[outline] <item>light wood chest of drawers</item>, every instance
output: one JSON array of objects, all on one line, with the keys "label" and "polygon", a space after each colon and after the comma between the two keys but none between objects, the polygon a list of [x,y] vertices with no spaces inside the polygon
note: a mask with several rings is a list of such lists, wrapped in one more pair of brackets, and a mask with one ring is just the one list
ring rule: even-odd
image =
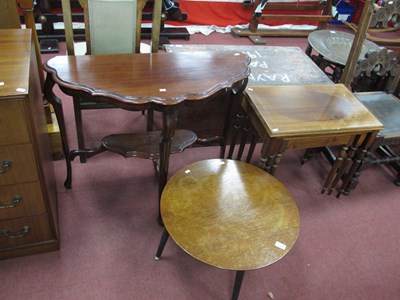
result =
[{"label": "light wood chest of drawers", "polygon": [[0,259],[55,250],[59,249],[59,241],[55,182],[49,142],[47,133],[40,85],[34,49],[32,42],[30,30],[16,29],[0,30],[0,197]]}]

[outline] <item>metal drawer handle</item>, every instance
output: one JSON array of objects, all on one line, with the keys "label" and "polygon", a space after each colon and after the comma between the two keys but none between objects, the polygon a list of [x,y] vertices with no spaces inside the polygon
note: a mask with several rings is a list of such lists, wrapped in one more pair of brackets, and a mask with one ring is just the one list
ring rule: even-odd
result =
[{"label": "metal drawer handle", "polygon": [[0,209],[5,209],[12,208],[16,207],[19,202],[23,199],[21,195],[14,195],[12,199],[12,203],[11,204],[1,205],[0,204]]},{"label": "metal drawer handle", "polygon": [[20,233],[15,233],[15,234],[10,232],[10,231],[6,229],[2,230],[2,234],[4,238],[7,238],[14,239],[23,237],[27,235],[31,229],[30,226],[26,225],[25,225]]},{"label": "metal drawer handle", "polygon": [[0,167],[0,174],[5,172],[9,166],[10,166],[11,162],[10,160],[3,160],[2,165]]}]

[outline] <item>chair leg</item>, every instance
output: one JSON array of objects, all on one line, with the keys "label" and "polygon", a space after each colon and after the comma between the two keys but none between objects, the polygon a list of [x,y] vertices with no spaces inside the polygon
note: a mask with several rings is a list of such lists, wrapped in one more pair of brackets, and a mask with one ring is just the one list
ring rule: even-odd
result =
[{"label": "chair leg", "polygon": [[159,167],[158,159],[152,159],[153,165],[154,170],[156,178],[159,179],[160,172]]},{"label": "chair leg", "polygon": [[302,166],[303,165],[310,160],[312,156],[316,151],[316,149],[314,148],[307,148],[305,151],[305,152],[300,162],[301,162]]},{"label": "chair leg", "polygon": [[[391,166],[396,172],[397,170],[397,175],[395,181],[394,179],[394,183],[396,186],[400,186],[400,161],[397,161],[393,163],[392,162]],[[399,159],[398,155],[397,158],[398,159]]]},{"label": "chair leg", "polygon": [[394,182],[396,186],[400,186],[400,173],[398,173],[397,177]]},{"label": "chair leg", "polygon": [[161,260],[161,256],[167,241],[169,237],[169,235],[168,231],[164,228],[164,230],[159,244],[155,257],[156,262]]},{"label": "chair leg", "polygon": [[254,153],[255,147],[257,142],[259,138],[255,131],[252,133],[250,146],[248,152],[248,154],[246,160],[247,163],[251,163],[250,162]]},{"label": "chair leg", "polygon": [[305,51],[306,55],[310,57],[311,59],[312,48],[310,44],[308,44],[306,50]]},{"label": "chair leg", "polygon": [[[229,132],[230,141],[230,145],[226,159],[232,159],[236,142],[238,138],[241,127],[240,126],[241,122],[240,120],[245,116],[240,112],[236,112],[231,125],[231,128],[229,128],[230,134]],[[224,158],[222,152],[220,158]]]},{"label": "chair leg", "polygon": [[243,127],[242,130],[242,134],[239,146],[239,148],[236,159],[240,161],[242,158],[243,153],[246,145],[246,140],[247,142],[249,132],[249,128],[245,127]]},{"label": "chair leg", "polygon": [[236,271],[236,273],[234,287],[231,300],[237,300],[239,296],[240,291],[244,276],[245,272],[246,271]]}]

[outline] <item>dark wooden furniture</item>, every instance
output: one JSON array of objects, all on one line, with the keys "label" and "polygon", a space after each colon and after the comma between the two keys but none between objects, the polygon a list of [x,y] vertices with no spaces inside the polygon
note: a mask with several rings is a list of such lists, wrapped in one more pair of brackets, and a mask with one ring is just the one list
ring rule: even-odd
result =
[{"label": "dark wooden furniture", "polygon": [[250,60],[247,56],[237,52],[224,53],[206,52],[194,53],[163,53],[141,54],[101,55],[69,56],[58,56],[45,63],[44,69],[48,73],[45,86],[45,96],[54,107],[59,122],[68,172],[65,186],[71,187],[71,160],[81,153],[96,154],[98,150],[82,149],[70,151],[67,138],[61,100],[56,97],[52,90],[56,83],[65,94],[75,97],[85,97],[100,103],[110,103],[123,109],[135,111],[139,111],[151,109],[162,113],[163,127],[158,139],[160,162],[159,192],[160,196],[166,182],[171,145],[173,143],[176,125],[176,118],[179,110],[186,105],[192,105],[201,100],[209,99],[216,95],[228,97],[240,97],[237,93],[245,87],[250,70],[248,66]]},{"label": "dark wooden furniture", "polygon": [[[22,10],[24,15],[26,27],[31,28],[35,47],[35,54],[38,66],[40,67],[42,64],[42,59],[41,59],[39,43],[33,13],[33,5],[34,5],[33,1],[29,0],[21,0],[17,2],[19,6]],[[39,77],[41,85],[42,88],[44,84],[44,76],[43,72],[39,72]],[[48,120],[48,123],[51,123],[51,120]]]},{"label": "dark wooden furniture", "polygon": [[2,0],[4,1],[0,1],[0,29],[12,29],[12,28],[16,29],[21,28],[21,24],[15,0]]},{"label": "dark wooden furniture", "polygon": [[[358,93],[354,94],[359,101],[374,115],[381,121],[384,127],[378,134],[374,142],[368,150],[362,164],[354,175],[345,192],[348,193],[357,186],[361,172],[372,165],[384,164],[393,168],[398,173],[394,181],[396,185],[400,185],[400,154],[393,149],[400,143],[400,124],[399,120],[400,110],[400,101],[397,96],[399,93],[400,67],[398,53],[382,48],[378,50],[369,52],[364,59],[359,60],[353,77],[350,82],[350,86]],[[368,84],[359,84],[360,81]],[[331,151],[327,154],[332,156]],[[324,149],[326,151],[331,149]]]},{"label": "dark wooden furniture", "polygon": [[155,259],[160,260],[165,245],[169,236],[188,254],[205,263],[215,267],[236,271],[236,276],[232,299],[238,298],[245,271],[262,268],[271,265],[286,255],[296,242],[299,233],[300,221],[298,210],[296,204],[287,189],[276,179],[269,174],[254,166],[243,162],[231,160],[212,159],[194,163],[178,171],[168,182],[163,193],[161,201],[161,212],[165,227]]},{"label": "dark wooden furniture", "polygon": [[[136,4],[132,1],[127,2],[123,1],[113,2],[114,1],[96,2],[97,7],[100,3],[103,7],[103,11],[91,13],[88,0],[78,0],[84,14],[86,52],[82,53],[75,53],[75,39],[72,24],[72,12],[69,0],[62,0],[63,14],[65,25],[65,33],[68,55],[129,53],[141,53],[141,33],[142,13],[147,0],[142,0],[136,1]],[[85,148],[85,142],[82,115],[83,110],[116,108],[113,104],[97,103],[92,101],[81,96],[74,96],[74,111],[77,133],[78,147],[82,149]],[[125,32],[109,32],[103,34],[104,27],[112,27],[115,29],[121,26],[112,22],[102,20],[104,11],[116,6],[119,11],[124,10],[133,10],[136,6],[136,12],[133,12],[127,20],[123,20],[123,24],[129,23],[123,30]],[[158,52],[161,11],[161,0],[154,3],[153,10],[153,24],[151,32],[151,52]],[[87,157],[80,155],[80,162],[85,163]],[[96,23],[98,27],[97,31],[92,30]],[[127,15],[123,11],[121,15]],[[93,37],[91,33],[95,33]],[[113,15],[114,19],[117,16]]]},{"label": "dark wooden furniture", "polygon": [[[281,22],[284,21],[290,24],[294,22],[305,22],[308,24],[317,22],[318,24],[317,29],[324,29],[326,26],[328,21],[332,19],[331,12],[332,0],[326,0],[313,3],[297,3],[293,4],[289,3],[267,3],[269,0],[261,0],[257,1],[252,1],[254,9],[251,19],[249,21],[249,29],[232,28],[232,32],[235,36],[248,37],[255,43],[260,43],[261,37],[266,36],[306,36],[315,29],[311,30],[272,29],[272,30],[258,28],[260,20],[269,20]],[[316,10],[319,14],[313,14]]]},{"label": "dark wooden furniture", "polygon": [[[38,31],[42,46],[49,44],[58,44],[58,40],[65,40],[65,29],[56,27],[56,23],[63,22],[63,16],[61,12],[62,8],[61,0],[37,0],[38,5],[36,7],[35,14],[37,23],[41,23],[41,29]],[[171,28],[165,27],[165,21],[169,19],[168,14],[162,13],[160,20],[160,36],[159,34],[160,45],[167,43],[169,38],[178,38],[189,39],[190,35],[186,28]],[[68,0],[73,11],[71,15],[73,22],[83,23],[85,19],[81,4],[84,4],[82,0]],[[154,1],[144,1],[146,6],[140,17],[141,20],[153,20],[153,7]],[[76,26],[73,31],[77,40],[85,40],[85,30]],[[141,37],[145,39],[152,39],[152,29],[141,27]],[[42,47],[42,52],[48,52],[46,48]],[[142,0],[139,0],[137,5],[141,5]],[[151,2],[151,7],[147,4]]]},{"label": "dark wooden furniture", "polygon": [[[365,40],[366,33],[372,17],[373,13],[372,5],[364,5],[360,21],[357,32],[354,36],[348,35],[341,32],[332,31],[330,32],[324,31],[320,33],[316,33],[309,36],[309,44],[306,50],[306,52],[331,78],[335,83],[339,82],[349,87],[349,83],[354,74],[357,63],[358,60],[363,57],[366,52],[371,49],[375,49],[378,46]],[[317,56],[313,55],[312,52],[313,47],[320,54]]]},{"label": "dark wooden furniture", "polygon": [[366,150],[370,147],[382,125],[357,99],[344,85],[339,84],[333,85],[304,85],[282,86],[258,86],[248,87],[245,91],[242,105],[251,123],[263,142],[259,166],[272,174],[276,171],[284,152],[291,149],[302,149],[329,146],[343,146],[332,167],[323,185],[322,192],[333,192],[340,180],[344,178],[340,191],[345,187],[362,160]]},{"label": "dark wooden furniture", "polygon": [[[368,27],[369,27],[366,33],[366,38],[376,43],[386,45],[395,45],[400,43],[400,38],[394,37],[396,38],[382,36],[382,33],[395,32],[399,30],[399,23],[398,19],[400,16],[400,0],[382,1],[383,2],[381,6],[374,5],[375,1],[367,0],[365,2],[365,6],[369,6],[373,12],[371,21]],[[359,30],[359,26],[353,23],[343,20],[342,22],[348,26],[356,32]]]},{"label": "dark wooden furniture", "polygon": [[340,82],[350,88],[351,83],[356,73],[356,69],[358,68],[358,60],[363,59],[366,55],[359,57],[362,52],[362,48],[366,40],[367,32],[372,19],[374,16],[374,6],[370,0],[366,0],[361,16],[359,25],[358,25],[354,40],[351,46],[351,48]]},{"label": "dark wooden furniture", "polygon": [[[72,23],[72,13],[70,3],[68,0],[62,0],[65,29],[65,33],[67,46],[67,51],[69,55],[74,55],[74,35]],[[152,52],[158,52],[160,30],[161,10],[162,0],[154,1],[152,26],[151,37],[151,43]],[[135,47],[131,52],[139,53],[140,51],[141,34],[142,12],[146,4],[146,0],[138,0],[136,6],[137,7],[135,19],[136,23],[131,25],[135,32]],[[84,15],[85,31],[85,37],[87,54],[92,54],[91,47],[92,40],[90,26],[90,16],[88,0],[79,0],[79,2],[82,7]],[[94,55],[96,52],[92,51]],[[97,16],[93,16],[94,19]],[[128,33],[131,30],[127,30]]]},{"label": "dark wooden furniture", "polygon": [[[41,67],[42,63],[38,39],[33,14],[33,9],[34,3],[30,0],[22,0],[18,1],[18,3],[14,0],[7,0],[1,1],[0,8],[0,29],[10,29],[12,28],[17,29],[21,29],[21,24],[17,7],[17,4],[22,11],[24,15],[26,28],[30,28],[32,32],[33,40],[35,48],[35,56],[37,61],[37,65]],[[43,86],[44,82],[44,77],[43,72],[38,72],[38,74],[41,86]],[[48,123],[51,123],[51,119],[47,119]]]},{"label": "dark wooden furniture", "polygon": [[59,239],[57,215],[56,194],[53,167],[44,114],[41,87],[37,74],[38,68],[35,58],[35,49],[30,30],[14,29],[1,29],[0,34],[0,96],[0,259],[59,249]]},{"label": "dark wooden furniture", "polygon": [[400,112],[400,100],[395,95],[382,92],[370,92],[368,93],[356,93],[355,96],[384,124],[384,129],[380,131],[375,142],[371,146],[361,167],[357,171],[347,189],[346,192],[349,192],[355,188],[358,183],[361,172],[372,165],[383,164],[390,166],[398,173],[393,182],[398,186],[400,186],[400,154],[394,151],[392,147],[400,144],[400,126],[398,120]]},{"label": "dark wooden furniture", "polygon": [[369,51],[363,59],[358,60],[354,75],[349,84],[353,92],[363,92],[384,91],[387,93],[394,93],[398,96],[398,90],[400,86],[398,86],[400,74],[399,61],[399,53],[387,49],[381,46],[379,49]]},{"label": "dark wooden furniture", "polygon": [[[400,137],[400,130],[398,118],[400,112],[398,95],[399,89],[400,70],[398,53],[395,53],[382,47],[374,48],[368,51],[360,58],[363,43],[368,35],[367,31],[370,23],[374,18],[376,14],[370,1],[368,1],[364,7],[360,22],[349,54],[343,74],[340,81],[353,91],[360,92],[355,94],[359,101],[368,108],[370,112],[378,118],[384,126],[368,149],[365,149],[361,156],[365,156],[358,168],[353,174],[352,178],[344,189],[344,193],[348,193],[356,187],[358,183],[359,177],[362,171],[372,165],[381,164],[392,166],[397,173],[395,184],[400,185],[400,161],[399,154],[394,151],[393,146],[399,145]],[[323,152],[330,161],[334,160],[335,156],[329,147],[323,147]],[[309,153],[315,152],[315,149],[306,151]]]},{"label": "dark wooden furniture", "polygon": [[[165,11],[165,7],[163,4],[162,10],[160,28],[160,49],[163,45],[170,44],[169,39],[172,38],[190,40],[190,34],[186,27],[171,27],[165,26],[165,21],[177,21],[176,18],[171,17],[169,13]],[[152,10],[154,4],[154,0],[147,0],[147,2],[142,16],[143,20],[148,20],[152,19],[152,14],[151,10]],[[141,30],[141,34],[142,38],[147,39],[151,38],[151,28],[147,28],[142,26]],[[188,16],[185,12],[182,12],[182,19],[186,20]]]},{"label": "dark wooden furniture", "polygon": [[[41,88],[44,84],[44,75],[41,68],[42,62],[35,24],[33,13],[34,4],[32,0],[21,0],[17,2],[14,0],[6,0],[4,1],[0,1],[0,29],[21,29],[21,24],[17,4],[22,11],[24,16],[26,27],[32,30],[32,34],[35,48],[35,53],[37,64],[40,68],[38,72]],[[49,104],[45,101],[43,101],[45,112],[48,131],[51,140],[52,152],[54,158],[58,157],[62,152],[60,144],[61,144],[60,135],[59,136],[58,126],[53,118]]]}]

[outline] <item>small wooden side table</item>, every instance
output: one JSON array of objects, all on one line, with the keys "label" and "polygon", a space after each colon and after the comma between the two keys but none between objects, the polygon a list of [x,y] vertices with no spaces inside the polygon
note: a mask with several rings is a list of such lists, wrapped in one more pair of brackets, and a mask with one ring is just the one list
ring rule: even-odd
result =
[{"label": "small wooden side table", "polygon": [[194,163],[178,171],[168,182],[163,192],[161,200],[161,213],[165,227],[155,259],[160,260],[162,252],[169,236],[184,250],[193,257],[205,263],[215,267],[236,271],[236,276],[232,299],[238,298],[245,271],[265,267],[277,261],[286,255],[296,242],[299,232],[300,221],[297,207],[291,195],[279,181],[269,174],[257,167],[240,161],[217,159],[212,159]]},{"label": "small wooden side table", "polygon": [[335,146],[343,146],[330,171],[324,184],[322,192],[332,192],[341,179],[344,179],[340,190],[344,189],[361,163],[367,151],[375,139],[378,133],[383,127],[380,121],[342,84],[329,85],[256,86],[248,87],[245,91],[242,105],[252,125],[255,129],[263,142],[259,166],[274,175],[283,154],[288,149],[302,149]]},{"label": "small wooden side table", "polygon": [[[68,141],[63,109],[63,101],[70,101],[81,97],[97,103],[111,104],[122,109],[132,111],[154,110],[162,113],[162,129],[157,140],[158,153],[147,153],[145,158],[159,156],[159,197],[168,178],[169,160],[176,130],[177,115],[183,106],[190,101],[192,107],[199,102],[211,100],[217,95],[225,96],[229,102],[234,102],[235,97],[241,97],[242,91],[247,83],[247,78],[250,72],[249,66],[250,58],[246,55],[236,52],[216,53],[212,52],[174,53],[160,53],[147,54],[121,54],[70,56],[57,56],[44,63],[44,69],[47,73],[46,81],[44,89],[46,98],[53,106],[58,120],[63,146],[63,151],[66,159],[67,177],[64,184],[67,188],[71,188],[72,175],[72,160],[77,156],[84,153],[88,157],[101,153],[96,149],[80,149],[70,150]],[[125,144],[118,147],[113,142],[122,140],[122,135],[105,138],[103,145],[107,149],[113,148],[115,152],[131,157],[143,152],[136,149],[126,149]],[[141,149],[144,143],[156,140],[147,134],[137,135],[133,133],[128,136],[135,140],[140,139],[142,143],[129,143],[129,147],[139,145]],[[73,98],[60,100],[53,90],[56,84],[63,93]],[[226,128],[229,120],[227,112],[225,118]]]}]

